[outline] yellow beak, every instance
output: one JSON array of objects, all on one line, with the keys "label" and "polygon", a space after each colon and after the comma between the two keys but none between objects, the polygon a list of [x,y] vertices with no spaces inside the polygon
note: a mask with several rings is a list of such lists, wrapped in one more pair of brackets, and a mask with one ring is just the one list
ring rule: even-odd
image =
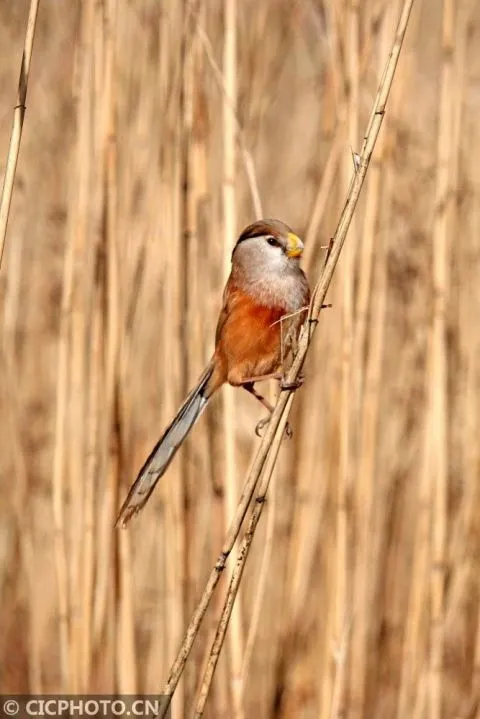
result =
[{"label": "yellow beak", "polygon": [[286,253],[289,258],[299,257],[302,254],[304,247],[303,243],[298,236],[291,232],[288,235],[288,240],[287,244]]}]

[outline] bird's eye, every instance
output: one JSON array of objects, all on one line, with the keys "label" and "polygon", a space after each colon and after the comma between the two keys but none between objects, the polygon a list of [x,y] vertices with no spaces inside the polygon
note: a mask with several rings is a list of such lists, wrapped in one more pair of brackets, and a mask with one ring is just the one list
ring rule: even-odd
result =
[{"label": "bird's eye", "polygon": [[275,247],[280,247],[280,243],[273,237],[269,236],[271,237],[267,237],[267,243],[272,246]]}]

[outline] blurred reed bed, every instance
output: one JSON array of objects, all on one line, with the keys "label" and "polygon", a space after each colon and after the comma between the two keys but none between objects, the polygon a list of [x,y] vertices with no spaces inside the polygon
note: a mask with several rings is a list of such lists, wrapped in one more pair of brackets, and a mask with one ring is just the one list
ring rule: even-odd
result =
[{"label": "blurred reed bed", "polygon": [[[112,531],[116,508],[151,445],[209,359],[229,255],[239,229],[260,214],[281,217],[307,239],[305,265],[312,280],[318,276],[352,170],[351,149],[358,151],[400,9],[398,0],[221,2],[87,0],[81,3],[40,5],[25,120],[0,283],[1,333],[0,571],[1,685],[2,691],[159,691],[221,543],[252,454],[259,411],[252,398],[227,390],[209,409],[140,517],[124,532]],[[292,418],[295,438],[282,446],[279,465],[249,560],[205,715],[213,717],[476,717],[480,687],[479,519],[480,333],[478,320],[480,253],[480,52],[480,8],[471,0],[425,0],[414,7],[385,122],[356,218],[308,361],[305,387],[297,393]],[[3,175],[29,2],[0,2],[0,166]],[[173,717],[189,714],[226,586],[222,580],[216,604],[209,610],[173,704]]]}]

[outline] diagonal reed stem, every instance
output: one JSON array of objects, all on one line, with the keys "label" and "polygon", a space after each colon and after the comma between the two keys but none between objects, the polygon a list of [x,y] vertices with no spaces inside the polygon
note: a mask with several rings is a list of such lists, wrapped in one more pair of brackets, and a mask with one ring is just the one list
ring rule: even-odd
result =
[{"label": "diagonal reed stem", "polygon": [[[382,123],[395,72],[414,0],[405,0],[400,16],[391,50],[376,97],[365,136],[359,161],[350,185],[345,204],[334,237],[330,253],[320,278],[312,294],[309,314],[300,337],[297,354],[286,378],[286,384],[294,384],[302,368],[319,319],[320,312],[333,276],[356,207]],[[165,717],[168,708],[211,598],[224,568],[229,554],[242,525],[247,510],[270,451],[274,452],[275,448],[283,434],[284,423],[288,417],[293,389],[281,392],[266,431],[246,480],[239,503],[217,562],[212,570],[201,598],[194,612],[178,654],[172,665],[167,682],[163,690],[164,699],[159,716]],[[261,514],[264,499],[260,492],[250,524],[241,547],[210,656],[204,671],[195,716],[201,716],[214,672],[251,542],[248,538],[249,532],[254,532]],[[269,477],[267,472],[261,488],[267,491]]]},{"label": "diagonal reed stem", "polygon": [[0,205],[0,269],[2,263],[10,206],[23,126],[24,117],[26,109],[26,101],[32,51],[38,10],[39,0],[31,0],[28,19],[17,94],[17,99],[14,109],[13,121],[10,142]]}]

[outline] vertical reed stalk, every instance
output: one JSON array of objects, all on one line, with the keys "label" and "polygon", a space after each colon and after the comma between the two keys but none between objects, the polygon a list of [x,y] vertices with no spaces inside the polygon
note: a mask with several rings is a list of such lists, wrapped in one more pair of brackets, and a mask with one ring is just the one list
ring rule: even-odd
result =
[{"label": "vertical reed stalk", "polygon": [[[165,311],[171,322],[165,324],[164,355],[165,377],[173,376],[165,385],[164,400],[166,418],[173,417],[186,391],[186,381],[187,358],[184,351],[186,344],[186,330],[185,325],[187,294],[185,279],[188,270],[186,264],[188,236],[187,211],[191,189],[188,173],[190,142],[188,131],[188,100],[191,95],[192,76],[188,71],[191,48],[191,10],[187,0],[183,0],[177,8],[179,25],[182,29],[180,39],[174,46],[181,73],[173,87],[173,99],[181,120],[174,129],[171,163],[169,169],[172,174],[171,218],[167,225],[175,241],[169,255],[165,286]],[[165,531],[170,543],[167,562],[168,642],[169,655],[181,639],[185,613],[185,587],[186,567],[185,526],[186,467],[184,457],[180,462],[167,484],[167,515]],[[173,708],[173,718],[184,716],[185,688],[183,682]]]},{"label": "vertical reed stalk", "polygon": [[95,487],[98,473],[99,399],[101,383],[102,364],[101,357],[101,343],[103,324],[101,310],[101,288],[97,287],[93,299],[90,346],[88,385],[86,457],[84,499],[84,511],[82,533],[82,553],[81,582],[82,586],[81,625],[81,633],[79,637],[79,686],[81,691],[87,693],[89,686],[92,655],[92,607],[94,579],[94,565],[95,555],[94,551],[95,529],[94,517]]},{"label": "vertical reed stalk", "polygon": [[105,327],[102,336],[104,347],[103,359],[104,385],[101,389],[101,396],[104,403],[99,431],[101,438],[97,462],[97,470],[100,477],[105,477],[105,492],[102,496],[100,511],[98,515],[98,531],[96,538],[99,559],[96,569],[97,575],[94,589],[92,627],[92,649],[97,645],[107,619],[108,596],[113,587],[112,574],[113,546],[116,535],[111,531],[114,519],[119,478],[118,467],[119,438],[116,433],[118,380],[118,353],[120,310],[118,241],[116,224],[117,206],[117,170],[116,165],[117,145],[116,122],[115,39],[117,31],[117,0],[108,0],[105,10],[105,54],[104,87],[102,95],[102,127],[103,179],[105,186],[103,201],[106,267],[103,275],[104,291],[101,300],[106,310]]},{"label": "vertical reed stalk", "polygon": [[446,566],[447,495],[448,487],[448,455],[447,432],[448,427],[446,317],[449,294],[449,278],[450,248],[448,239],[449,219],[453,204],[449,175],[449,166],[452,149],[453,89],[453,67],[455,6],[453,0],[445,0],[443,4],[442,77],[441,81],[440,112],[437,143],[437,164],[433,235],[433,318],[431,342],[430,413],[430,434],[427,438],[431,453],[431,497],[433,510],[432,523],[432,561],[430,570],[431,592],[429,715],[432,719],[439,719],[442,715],[443,658]]},{"label": "vertical reed stalk", "polygon": [[[364,717],[370,626],[373,576],[372,571],[371,542],[373,527],[374,483],[376,464],[377,430],[381,364],[383,353],[383,333],[386,300],[384,240],[378,230],[380,209],[386,202],[382,193],[383,161],[385,142],[390,123],[387,119],[377,145],[376,159],[370,168],[359,252],[358,286],[354,333],[354,344],[355,384],[351,398],[356,402],[358,429],[358,454],[354,487],[355,537],[355,557],[352,594],[355,598],[354,618],[351,642],[351,654],[350,711],[353,717]],[[393,2],[383,17],[378,56],[378,78],[382,76],[384,59],[387,55],[394,7]],[[398,107],[398,93],[403,74],[399,70],[391,103]],[[369,329],[370,347],[366,347],[367,321],[370,316]],[[372,277],[374,271],[377,276],[375,286]],[[371,296],[375,297],[375,306],[371,305]]]},{"label": "vertical reed stalk", "polygon": [[[356,217],[352,217],[351,242],[347,245],[341,274],[342,294],[341,402],[340,417],[340,449],[337,506],[337,532],[335,621],[334,619],[336,655],[342,657],[342,661],[337,661],[335,669],[335,694],[332,699],[331,718],[336,719],[346,711],[346,694],[348,679],[350,632],[346,633],[347,618],[352,612],[351,570],[352,566],[351,545],[353,526],[349,508],[352,488],[352,476],[356,435],[356,407],[351,401],[354,376],[352,362],[353,340],[355,260],[357,238]],[[359,6],[357,0],[352,0],[347,7],[345,25],[347,55],[345,85],[347,89],[347,119],[349,144],[352,149],[357,148],[359,121],[358,92],[359,88]],[[345,154],[344,183],[347,188],[352,169],[351,152]]]},{"label": "vertical reed stalk", "polygon": [[101,84],[101,72],[103,68],[103,40],[100,16],[101,8],[93,0],[89,0],[84,9],[85,40],[80,96],[80,108],[78,134],[78,200],[73,231],[75,235],[75,261],[72,294],[70,333],[71,350],[69,360],[70,398],[68,416],[71,430],[68,435],[67,456],[68,500],[67,509],[68,522],[70,603],[71,621],[69,641],[71,657],[71,681],[74,692],[80,691],[82,669],[84,577],[84,551],[89,547],[84,541],[85,522],[91,524],[87,517],[86,495],[88,484],[84,480],[85,474],[89,419],[88,414],[89,381],[87,360],[92,328],[90,321],[95,304],[95,266],[100,238],[97,223],[100,216],[103,199],[103,190],[101,182],[101,166],[97,161],[97,137],[98,129],[95,123]]},{"label": "vertical reed stalk", "polygon": [[[225,92],[223,99],[223,215],[224,239],[224,276],[225,282],[230,272],[232,244],[236,234],[236,144],[235,140],[236,132],[235,122],[237,89],[237,64],[236,60],[237,50],[237,7],[236,0],[224,0],[224,20],[225,24],[223,54],[223,73]],[[236,416],[234,388],[229,386],[224,389],[223,398],[223,422],[225,449],[225,526],[228,526],[234,514],[238,499],[237,460],[235,448],[236,438]],[[243,716],[242,708],[241,677],[243,654],[243,635],[241,602],[240,598],[233,612],[231,633],[229,638],[230,660],[230,679],[233,704],[233,715],[239,719]],[[237,554],[236,545],[232,550],[232,563],[236,562]],[[231,569],[227,566],[228,575],[231,576]]]},{"label": "vertical reed stalk", "polygon": [[[78,132],[75,159],[75,172],[72,178],[70,191],[74,210],[70,215],[63,271],[62,297],[56,392],[56,415],[53,478],[53,506],[55,558],[58,588],[58,595],[62,692],[70,691],[76,687],[77,666],[74,652],[79,645],[76,640],[79,634],[72,622],[70,602],[72,593],[79,599],[81,595],[78,585],[73,592],[70,583],[71,572],[79,572],[80,562],[79,557],[80,535],[75,536],[74,551],[67,562],[68,535],[72,525],[80,528],[83,506],[81,489],[84,483],[80,480],[73,488],[72,496],[75,506],[74,523],[70,523],[65,505],[66,480],[72,480],[72,462],[77,466],[77,472],[82,478],[83,458],[83,438],[84,417],[80,412],[72,417],[75,400],[84,393],[83,385],[74,387],[73,362],[75,350],[83,354],[84,346],[78,347],[81,331],[78,325],[80,300],[79,277],[79,266],[84,271],[84,246],[90,172],[90,83],[92,28],[93,22],[92,3],[88,2],[81,10],[80,27],[79,89],[77,101],[77,122]],[[73,417],[76,429],[75,436],[71,437],[69,427]],[[78,624],[80,611],[75,620]],[[76,382],[81,380],[77,375]]]}]

